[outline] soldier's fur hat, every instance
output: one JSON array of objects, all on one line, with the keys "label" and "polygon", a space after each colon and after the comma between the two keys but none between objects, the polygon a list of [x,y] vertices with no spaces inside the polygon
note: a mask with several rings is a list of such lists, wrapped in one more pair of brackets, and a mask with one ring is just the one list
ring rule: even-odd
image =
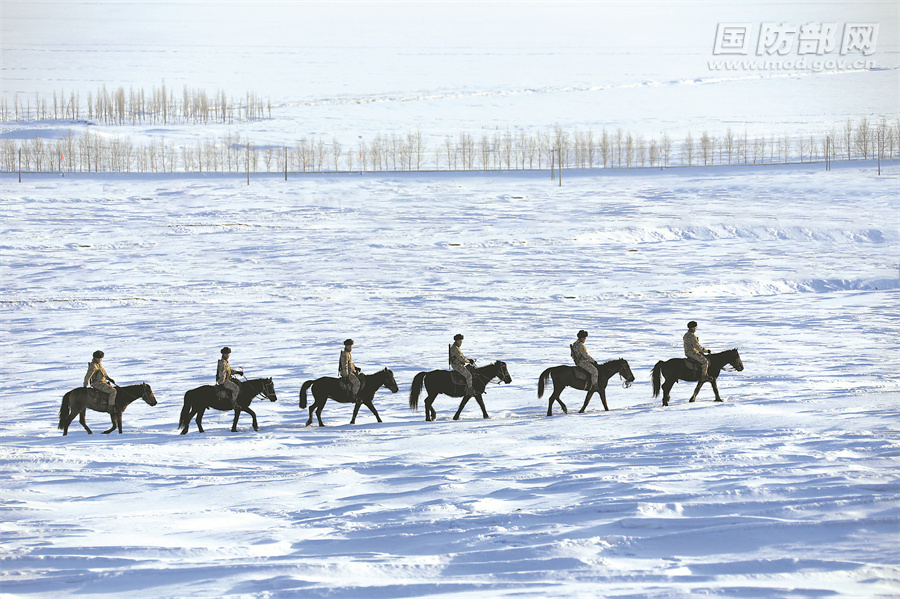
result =
[{"label": "soldier's fur hat", "polygon": [[345,346],[354,344],[354,341],[351,339],[347,339],[343,342]]},{"label": "soldier's fur hat", "polygon": [[577,335],[578,338],[584,338],[588,337],[588,335],[587,331],[583,330],[580,330]]},{"label": "soldier's fur hat", "polygon": [[221,353],[222,355],[229,354],[229,356],[231,352],[231,348],[226,346],[221,349]]},{"label": "soldier's fur hat", "polygon": [[93,358],[98,359],[102,359],[105,355],[103,351],[98,350],[93,353]]},{"label": "soldier's fur hat", "polygon": [[464,336],[461,334],[456,334],[454,337],[454,341],[456,341],[464,339]]}]

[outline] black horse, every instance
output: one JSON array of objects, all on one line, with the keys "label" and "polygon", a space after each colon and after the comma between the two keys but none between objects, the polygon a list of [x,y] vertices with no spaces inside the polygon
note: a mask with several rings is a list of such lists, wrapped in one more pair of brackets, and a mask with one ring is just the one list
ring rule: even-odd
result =
[{"label": "black horse", "polygon": [[[179,428],[183,429],[181,434],[187,434],[191,420],[196,416],[196,423],[199,432],[203,433],[202,420],[205,410],[212,409],[223,411],[229,411],[233,409],[230,399],[221,398],[217,395],[215,385],[205,385],[186,392],[184,396],[184,405],[180,415]],[[234,418],[231,431],[235,433],[241,411],[251,414],[253,430],[259,431],[256,413],[248,407],[253,399],[260,395],[272,402],[277,401],[274,385],[271,378],[249,379],[239,383],[240,389],[237,402],[239,407],[234,410]]]},{"label": "black horse", "polygon": [[[424,382],[427,393],[425,401],[426,421],[432,421],[436,419],[436,412],[433,407],[433,402],[436,396],[440,394],[463,398],[453,419],[458,420],[463,409],[472,395],[465,394],[465,383],[453,381],[457,377],[462,381],[462,376],[453,371],[445,370],[436,370],[428,372],[419,372],[414,378],[411,387],[409,401],[410,410],[417,410],[419,396]],[[496,377],[506,384],[511,383],[511,379],[505,362],[497,361],[489,365],[478,368],[471,368],[474,396],[480,407],[484,418],[489,418],[484,405],[482,397],[487,384]]]},{"label": "black horse", "polygon": [[[584,413],[595,391],[588,389],[591,381],[589,375],[579,367],[573,366],[560,365],[546,369],[539,377],[538,386],[538,398],[542,398],[547,380],[552,377],[554,389],[549,399],[547,417],[552,416],[552,409],[554,401],[558,402],[564,412],[568,413],[567,408],[560,398],[560,394],[567,386],[581,390],[588,390],[585,400],[578,413]],[[627,361],[621,358],[597,365],[599,394],[605,410],[609,410],[606,398],[606,387],[610,378],[617,373],[624,379],[624,386],[628,388],[635,379]]]},{"label": "black horse", "polygon": [[[76,415],[80,416],[79,421],[89,435],[93,433],[86,423],[86,408],[101,412],[109,412],[107,395],[94,389],[80,387],[66,393],[63,398],[59,413],[58,429],[63,431],[63,436],[67,435],[68,428]],[[158,403],[149,384],[144,383],[116,388],[116,412],[110,415],[112,423],[112,427],[102,433],[107,434],[118,428],[118,432],[122,434],[122,416],[125,409],[129,404],[139,398],[143,399],[148,405],[154,406]]]},{"label": "black horse", "polygon": [[[299,409],[307,409],[307,391],[311,386],[314,399],[314,403],[309,406],[309,418],[305,426],[311,426],[314,412],[320,427],[325,426],[321,417],[321,413],[329,397],[339,403],[349,403],[353,402],[348,393],[341,385],[341,379],[333,377],[320,377],[322,378],[307,381],[302,385],[299,395]],[[378,422],[383,422],[373,404],[374,395],[379,388],[384,386],[395,394],[399,389],[391,370],[385,368],[375,374],[367,375],[360,374],[360,386],[350,424],[354,424],[361,405],[366,405],[375,416]]]},{"label": "black horse", "polygon": [[[662,406],[669,406],[670,390],[678,380],[693,381],[699,381],[689,402],[695,402],[699,391],[706,380],[699,380],[699,371],[692,366],[693,362],[686,358],[674,358],[669,360],[657,362],[652,371],[653,398],[658,397],[661,388],[663,392]],[[733,349],[722,352],[707,355],[709,361],[708,374],[715,396],[715,402],[722,402],[716,382],[718,376],[725,365],[730,365],[736,370],[741,372],[744,368],[737,349]],[[665,377],[665,382],[661,384],[661,377]]]}]

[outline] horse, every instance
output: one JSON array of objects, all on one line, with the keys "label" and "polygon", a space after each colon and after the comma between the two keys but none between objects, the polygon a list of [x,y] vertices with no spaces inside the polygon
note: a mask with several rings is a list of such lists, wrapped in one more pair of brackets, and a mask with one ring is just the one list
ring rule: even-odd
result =
[{"label": "horse", "polygon": [[[554,389],[549,399],[547,417],[552,416],[552,410],[554,401],[559,403],[564,413],[568,413],[567,408],[560,398],[561,392],[568,386],[576,389],[588,391],[579,413],[584,413],[592,397],[594,390],[587,390],[591,382],[589,375],[579,367],[575,366],[560,365],[546,369],[540,376],[538,382],[538,399],[543,396],[545,386],[547,381],[552,377]],[[609,410],[606,398],[606,387],[609,379],[617,372],[624,380],[624,385],[627,389],[635,379],[627,361],[621,358],[597,365],[599,394],[605,411]]]},{"label": "horse", "polygon": [[[661,388],[663,392],[662,406],[669,406],[670,390],[678,380],[693,381],[699,381],[689,402],[695,402],[699,391],[706,380],[699,380],[699,370],[691,366],[695,363],[687,358],[674,358],[669,360],[657,362],[652,371],[653,397],[658,397]],[[730,365],[739,372],[744,369],[737,348],[708,355],[709,364],[708,369],[708,374],[715,396],[715,402],[722,402],[716,382],[717,378],[724,366]],[[661,384],[661,376],[665,378],[665,382]]]},{"label": "horse", "polygon": [[[89,435],[93,433],[86,423],[86,409],[89,408],[96,411],[109,413],[108,406],[108,398],[106,394],[90,388],[80,387],[67,392],[63,397],[59,413],[58,429],[63,431],[63,436],[67,435],[68,428],[76,415],[80,416],[79,421]],[[122,434],[122,416],[125,409],[129,404],[139,398],[143,399],[148,405],[154,406],[158,403],[149,384],[144,383],[116,388],[116,412],[110,415],[112,423],[112,427],[102,432],[107,435],[117,428],[119,433]]]},{"label": "horse", "polygon": [[[320,377],[322,378],[307,381],[303,384],[299,393],[299,409],[307,409],[307,391],[311,386],[314,399],[313,404],[309,406],[309,418],[305,426],[311,426],[314,412],[320,427],[325,426],[321,417],[321,413],[329,397],[339,403],[349,403],[353,402],[348,393],[341,385],[341,379],[333,377]],[[385,368],[375,374],[367,375],[360,374],[361,383],[357,396],[350,424],[354,424],[361,405],[366,405],[375,416],[378,423],[383,422],[373,404],[374,395],[379,388],[383,386],[389,389],[392,393],[396,393],[399,389],[391,370]]]},{"label": "horse", "polygon": [[[455,382],[456,376],[462,381],[462,376],[454,371],[444,370],[435,370],[428,372],[421,372],[415,375],[411,387],[409,399],[409,409],[414,411],[418,409],[418,400],[424,382],[427,393],[425,401],[426,421],[434,421],[437,416],[432,404],[436,396],[440,394],[463,398],[453,420],[458,420],[463,409],[472,395],[465,394],[465,382]],[[475,398],[481,408],[484,420],[489,418],[483,402],[482,396],[488,383],[496,377],[508,385],[512,381],[505,362],[497,361],[489,365],[478,368],[470,368],[472,375],[472,384]]]},{"label": "horse", "polygon": [[246,412],[252,416],[252,426],[255,431],[259,431],[256,413],[248,407],[253,399],[260,395],[272,402],[278,401],[271,377],[246,380],[240,383],[240,389],[237,401],[238,407],[233,409],[230,399],[219,397],[214,385],[206,385],[187,391],[184,396],[184,405],[180,415],[179,428],[183,429],[181,434],[187,434],[191,420],[196,416],[196,422],[199,433],[203,433],[202,420],[205,410],[212,409],[227,411],[234,409],[234,416],[231,432],[237,432],[237,424],[241,412]]}]

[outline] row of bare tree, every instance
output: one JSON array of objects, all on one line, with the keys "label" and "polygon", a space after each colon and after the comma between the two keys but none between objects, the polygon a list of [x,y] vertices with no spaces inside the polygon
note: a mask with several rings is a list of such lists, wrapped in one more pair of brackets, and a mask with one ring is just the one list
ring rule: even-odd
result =
[{"label": "row of bare tree", "polygon": [[160,88],[155,87],[148,92],[143,89],[125,88],[107,89],[105,84],[95,92],[88,92],[86,105],[82,105],[80,94],[76,92],[54,91],[51,99],[35,94],[33,99],[29,96],[21,98],[17,93],[11,101],[4,97],[0,101],[0,121],[7,122],[62,120],[78,121],[85,120],[106,125],[173,124],[237,123],[271,118],[272,107],[270,101],[264,100],[250,91],[241,98],[228,97],[223,90],[209,95],[205,90],[195,90],[184,87],[181,94],[177,95],[163,83]]},{"label": "row of bare tree", "polygon": [[666,133],[650,139],[621,130],[577,131],[571,133],[558,128],[529,135],[524,131],[497,131],[477,137],[463,131],[456,138],[446,137],[429,150],[421,131],[376,136],[373,140],[344,145],[338,139],[304,138],[290,146],[260,145],[233,132],[221,138],[176,145],[160,138],[138,146],[128,137],[110,136],[88,131],[78,134],[70,130],[61,138],[4,139],[0,144],[0,169],[7,172],[234,172],[416,171],[423,170],[496,170],[569,168],[621,168],[765,164],[882,158],[900,158],[900,119],[892,123],[883,118],[872,124],[864,117],[819,135],[751,135],[727,130],[721,137],[703,132],[698,138],[690,133],[675,141]]}]

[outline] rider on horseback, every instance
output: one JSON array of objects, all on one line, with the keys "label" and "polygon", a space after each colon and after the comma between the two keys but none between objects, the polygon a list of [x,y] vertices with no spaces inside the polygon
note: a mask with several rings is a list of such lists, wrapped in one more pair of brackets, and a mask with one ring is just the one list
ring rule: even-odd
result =
[{"label": "rider on horseback", "polygon": [[465,337],[461,334],[454,335],[454,343],[449,346],[449,359],[450,367],[464,377],[466,386],[465,395],[474,395],[471,372],[468,370],[467,365],[475,363],[475,359],[468,358],[462,354],[461,349],[462,342]]},{"label": "rider on horseback", "polygon": [[570,345],[571,355],[577,367],[583,370],[590,376],[591,384],[589,390],[599,391],[597,363],[588,353],[585,347],[585,340],[589,334],[584,330],[580,330],[577,335],[577,341]]},{"label": "rider on horseback", "polygon": [[695,320],[688,323],[688,331],[684,334],[683,339],[684,351],[687,358],[697,364],[699,368],[699,381],[708,381],[712,380],[708,375],[709,361],[705,355],[711,352],[700,345],[698,337],[696,335],[696,329],[699,324]]},{"label": "rider on horseback", "polygon": [[113,386],[115,382],[106,372],[101,363],[105,353],[97,349],[92,356],[92,360],[88,365],[87,372],[84,379],[83,386],[88,388],[88,385],[102,393],[106,393],[108,397],[108,411],[112,414],[116,412],[116,403],[115,403],[117,392]]},{"label": "rider on horseback", "polygon": [[222,357],[218,361],[216,378],[217,394],[223,396],[219,392],[224,390],[231,402],[232,409],[238,409],[237,399],[240,389],[239,385],[232,380],[232,376],[236,374],[243,377],[243,370],[233,370],[228,361],[232,350],[227,346],[222,348],[221,353]]},{"label": "rider on horseback", "polygon": [[351,353],[354,342],[351,338],[344,341],[344,349],[340,352],[339,367],[339,373],[343,383],[346,384],[351,401],[356,402],[359,389],[361,384],[357,375],[362,371],[354,365]]}]

